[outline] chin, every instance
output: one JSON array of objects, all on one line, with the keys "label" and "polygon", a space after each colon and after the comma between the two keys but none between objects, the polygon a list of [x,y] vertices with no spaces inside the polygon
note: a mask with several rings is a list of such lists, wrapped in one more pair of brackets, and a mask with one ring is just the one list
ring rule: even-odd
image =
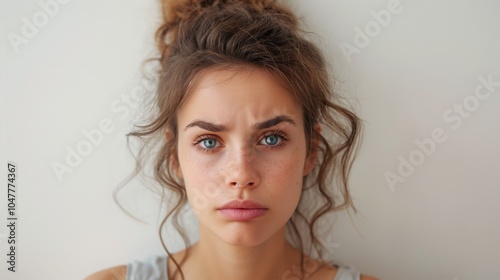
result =
[{"label": "chin", "polygon": [[273,244],[277,242],[279,243],[285,240],[285,223],[282,227],[279,222],[275,221],[275,223],[244,224],[237,224],[237,223],[221,226],[215,229],[215,233],[226,243],[233,246],[248,247],[254,247],[262,245],[266,243]]},{"label": "chin", "polygon": [[262,244],[269,240],[273,236],[275,232],[268,227],[264,227],[262,224],[252,223],[232,222],[234,223],[230,223],[222,225],[215,225],[209,229],[215,237],[219,239],[225,243],[232,246],[245,247],[254,247]]},{"label": "chin", "polygon": [[285,237],[284,230],[285,230],[286,220],[276,219],[276,217],[270,217],[248,221],[232,221],[222,220],[217,217],[209,217],[205,216],[200,218],[200,233],[206,236],[207,240],[220,240],[229,245],[240,247],[253,247],[261,245],[267,242],[275,242],[276,238]]}]

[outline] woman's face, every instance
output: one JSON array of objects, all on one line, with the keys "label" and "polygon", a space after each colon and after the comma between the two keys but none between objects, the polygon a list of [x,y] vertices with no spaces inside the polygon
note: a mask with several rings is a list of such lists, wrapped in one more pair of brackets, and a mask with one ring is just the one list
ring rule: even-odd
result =
[{"label": "woman's face", "polygon": [[[179,166],[178,175],[184,180],[189,202],[199,221],[201,232],[217,237],[230,244],[240,246],[253,246],[263,243],[283,228],[293,213],[301,196],[302,180],[313,166],[313,160],[306,158],[306,142],[301,108],[294,98],[270,73],[257,69],[237,70],[208,70],[202,73],[195,89],[179,111],[178,118],[178,154]],[[237,203],[233,205],[226,205],[232,201]]]}]

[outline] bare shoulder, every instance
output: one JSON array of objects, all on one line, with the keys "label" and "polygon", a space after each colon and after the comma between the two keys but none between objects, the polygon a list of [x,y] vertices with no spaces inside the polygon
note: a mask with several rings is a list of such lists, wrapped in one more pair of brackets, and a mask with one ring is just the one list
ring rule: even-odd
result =
[{"label": "bare shoulder", "polygon": [[120,266],[113,267],[99,271],[83,279],[86,280],[126,280],[127,265],[122,265]]}]

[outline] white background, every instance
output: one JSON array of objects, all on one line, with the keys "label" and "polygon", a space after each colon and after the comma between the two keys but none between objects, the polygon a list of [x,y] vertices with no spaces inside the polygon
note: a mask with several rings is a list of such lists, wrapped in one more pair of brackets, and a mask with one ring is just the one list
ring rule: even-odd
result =
[{"label": "white background", "polygon": [[[290,0],[299,15],[304,16],[307,27],[319,36],[318,42],[332,62],[338,80],[336,89],[349,97],[356,105],[365,125],[364,141],[353,171],[352,190],[358,214],[350,218],[346,213],[338,214],[329,241],[335,260],[386,280],[500,280],[498,265],[500,258],[500,180],[498,159],[500,155],[500,86],[493,87],[493,92],[483,100],[474,99],[475,90],[480,84],[478,77],[500,81],[500,2],[492,0],[470,1],[402,0],[390,19],[382,27],[371,13],[388,9],[389,0],[365,1]],[[117,184],[129,174],[134,163],[126,148],[125,134],[129,131],[135,104],[124,100],[143,85],[139,64],[153,49],[153,32],[159,21],[156,1],[73,1],[63,4],[44,21],[43,16],[37,19],[40,26],[15,50],[7,34],[23,36],[24,17],[32,23],[42,10],[38,1],[1,1],[0,8],[0,167],[0,203],[1,279],[81,279],[91,272],[163,252],[156,232],[158,219],[154,201],[137,180],[122,191],[126,207],[147,223],[138,223],[122,212],[113,200],[112,194]],[[8,161],[15,161],[18,167],[17,196],[17,273],[7,272],[6,182]],[[69,147],[74,150],[87,140],[82,131],[95,131],[103,120],[109,122],[113,131],[106,133],[79,162],[59,179],[53,169],[54,161],[65,165]],[[418,164],[413,172],[391,188],[384,175],[388,172],[398,175],[401,158],[408,160],[412,152]],[[416,142],[431,137],[434,129],[441,129],[446,139],[421,159]],[[354,41],[365,27],[372,28],[370,40],[363,45]],[[453,112],[455,105],[465,101],[472,110],[461,116]],[[345,55],[341,49],[348,44],[359,49],[356,54]]]}]

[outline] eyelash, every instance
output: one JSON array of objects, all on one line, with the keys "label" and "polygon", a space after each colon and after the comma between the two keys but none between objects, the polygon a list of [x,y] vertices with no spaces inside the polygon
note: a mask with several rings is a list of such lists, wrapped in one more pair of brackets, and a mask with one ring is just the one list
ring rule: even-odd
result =
[{"label": "eyelash", "polygon": [[[264,139],[267,137],[272,136],[278,136],[281,140],[277,145],[271,146],[263,145],[268,147],[269,148],[274,149],[279,148],[286,143],[289,139],[285,133],[281,131],[277,130],[272,130],[274,131],[269,131],[265,133],[261,139],[260,138],[259,143]],[[200,135],[202,136],[198,136],[194,141],[193,144],[199,151],[208,152],[208,153],[212,152],[217,149],[215,148],[210,149],[208,148],[204,148],[200,146],[201,142],[207,139],[213,139],[219,142],[216,138],[218,137],[214,135]]]}]

